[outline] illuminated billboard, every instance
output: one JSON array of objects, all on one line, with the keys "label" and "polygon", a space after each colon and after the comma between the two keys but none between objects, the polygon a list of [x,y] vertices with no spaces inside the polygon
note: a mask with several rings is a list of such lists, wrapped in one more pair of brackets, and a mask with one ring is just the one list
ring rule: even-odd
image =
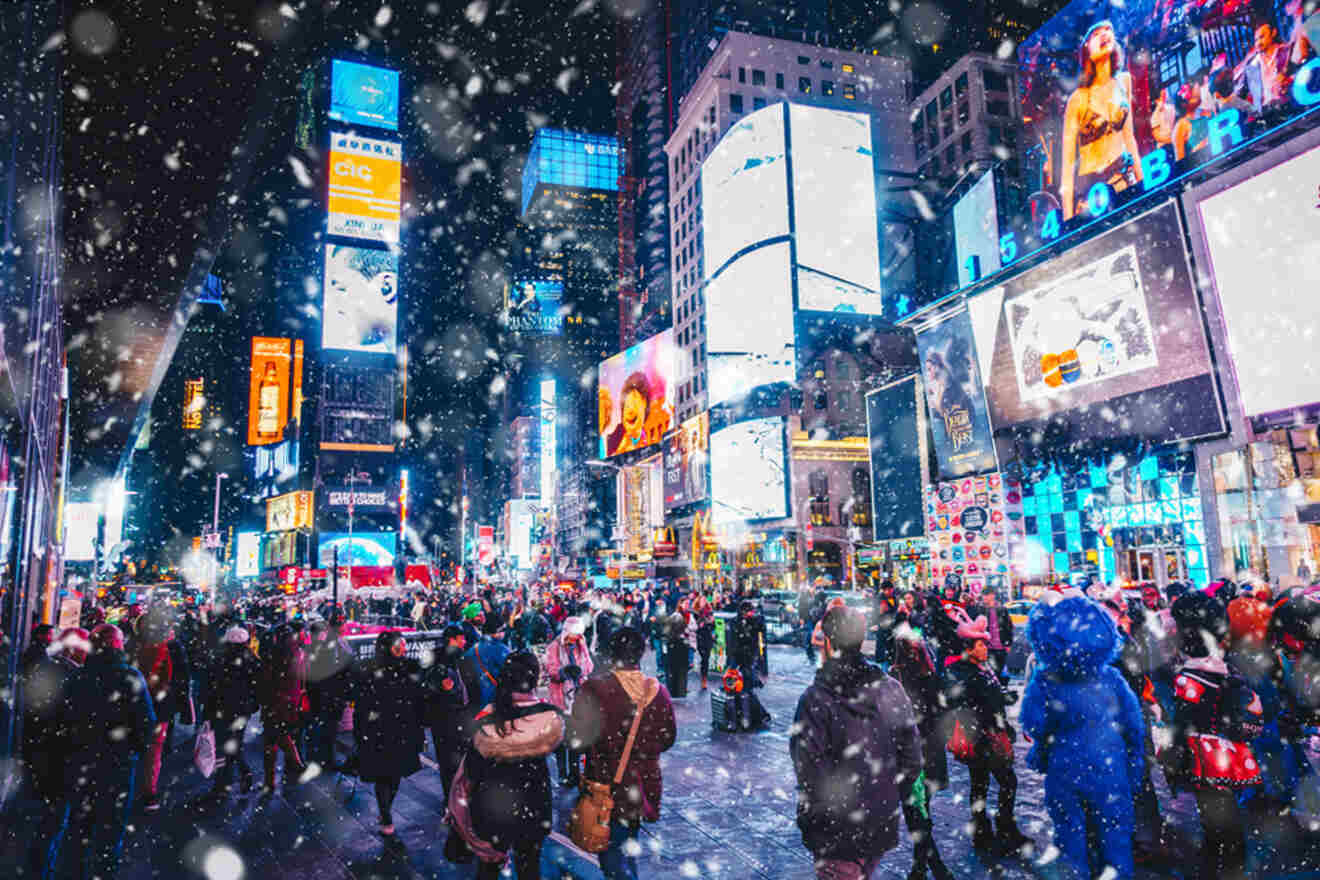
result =
[{"label": "illuminated billboard", "polygon": [[636,466],[621,468],[617,481],[617,495],[623,552],[633,558],[651,549],[651,529],[659,514],[653,503],[654,497],[652,482],[656,475],[652,466],[648,461]]},{"label": "illuminated billboard", "polygon": [[[523,215],[545,202],[537,196],[563,189],[601,193],[617,192],[622,169],[618,141],[615,137],[541,127],[535,132],[521,179],[521,202]],[[611,204],[607,199],[601,205]]]},{"label": "illuminated billboard", "polygon": [[565,318],[561,310],[563,303],[563,282],[554,280],[516,281],[507,292],[505,306],[509,329],[513,331],[556,335],[562,332]]},{"label": "illuminated billboard", "polygon": [[346,533],[321,533],[318,547],[318,565],[323,568],[333,567],[337,561],[334,554],[338,553],[337,563],[341,568],[346,566],[385,567],[394,565],[398,535],[394,532],[380,532],[372,533],[354,532],[351,536]]},{"label": "illuminated billboard", "polygon": [[95,560],[100,513],[100,505],[94,502],[69,502],[65,504],[64,523],[64,560],[69,561],[91,561]]},{"label": "illuminated billboard", "polygon": [[331,136],[327,234],[396,245],[400,238],[401,160],[401,145],[395,142],[336,133]]},{"label": "illuminated billboard", "polygon": [[283,338],[253,337],[251,351],[248,414],[248,445],[255,446],[277,444],[295,435],[301,412],[304,347],[302,341]]},{"label": "illuminated billboard", "polygon": [[995,171],[989,170],[955,203],[952,213],[959,286],[968,285],[998,270],[1001,266],[1000,241],[996,194]]},{"label": "illuminated billboard", "polygon": [[600,363],[598,374],[599,436],[599,456],[603,458],[659,443],[673,422],[675,409],[673,380],[676,358],[673,329],[668,329]]},{"label": "illuminated billboard", "polygon": [[329,118],[343,123],[367,125],[392,130],[398,130],[399,114],[399,72],[335,58],[332,62],[332,79]]},{"label": "illuminated billboard", "polygon": [[867,393],[866,398],[867,429],[872,493],[873,539],[877,541],[918,537],[925,533],[922,508],[923,464],[926,457],[925,426],[919,403],[920,387],[913,375]]},{"label": "illuminated billboard", "polygon": [[[1167,203],[969,300],[968,305],[982,380],[997,444],[1030,444],[1033,433],[1064,445],[1076,441],[1135,435],[1155,445],[1221,432],[1225,429],[1177,207]],[[1017,457],[1014,449],[1000,445],[1000,462]]]},{"label": "illuminated billboard", "polygon": [[203,378],[185,380],[185,388],[183,405],[182,426],[184,430],[201,430],[206,402],[204,387],[205,383]]},{"label": "illuminated billboard", "polygon": [[393,438],[395,375],[392,367],[352,366],[327,362],[325,369],[321,449],[331,451],[370,452],[388,453],[395,451]]},{"label": "illuminated billboard", "polygon": [[540,475],[540,496],[543,507],[552,507],[554,502],[558,444],[557,431],[557,402],[556,383],[554,379],[544,379],[540,385]]},{"label": "illuminated billboard", "polygon": [[1320,102],[1320,64],[1315,49],[1320,33],[1320,12],[1300,2],[1257,3],[1195,0],[1072,0],[1042,28],[1018,45],[1019,87],[1031,191],[1038,216],[1057,209],[1062,220],[1105,212],[1112,195],[1124,196],[1156,187],[1170,177],[1170,170],[1192,167]]},{"label": "illuminated billboard", "polygon": [[789,515],[787,449],[783,418],[771,417],[740,422],[712,431],[710,436],[711,500],[712,518],[716,524],[783,518]]},{"label": "illuminated billboard", "polygon": [[257,532],[239,532],[236,537],[235,568],[235,576],[241,578],[255,577],[260,574],[261,564],[261,534]]},{"label": "illuminated billboard", "polygon": [[510,559],[518,569],[527,569],[532,567],[532,535],[540,505],[536,500],[516,499],[508,502],[508,532],[506,539]]},{"label": "illuminated billboard", "polygon": [[961,310],[938,322],[920,329],[917,338],[923,384],[931,421],[930,426],[941,477],[949,480],[996,469],[997,465],[970,321],[967,311]]},{"label": "illuminated billboard", "polygon": [[880,263],[878,223],[870,115],[790,103],[791,166],[797,265],[876,294],[872,313],[880,312]]},{"label": "illuminated billboard", "polygon": [[709,412],[703,412],[680,423],[677,430],[666,437],[664,443],[664,505],[666,512],[685,505],[705,500],[708,494],[709,448]]},{"label": "illuminated billboard", "polygon": [[266,499],[266,530],[270,532],[313,528],[313,491],[296,491]]},{"label": "illuminated billboard", "polygon": [[784,105],[780,104],[746,116],[730,128],[702,164],[701,179],[705,273],[708,277],[715,274],[737,252],[759,241],[789,235],[788,196]]},{"label": "illuminated billboard", "polygon": [[1317,232],[1317,190],[1320,185],[1320,146],[1282,160],[1270,153],[1244,167],[1242,180],[1235,171],[1192,192],[1190,197],[1196,207],[1218,297],[1244,414],[1254,416],[1280,412],[1320,401],[1320,358],[1315,344],[1320,325],[1316,317],[1314,292],[1320,289],[1320,236]]},{"label": "illuminated billboard", "polygon": [[322,348],[389,354],[396,353],[396,341],[399,287],[397,254],[387,250],[378,250],[339,245],[328,245],[325,250],[325,273]]},{"label": "illuminated billboard", "polygon": [[794,381],[796,369],[792,280],[789,242],[780,242],[753,250],[731,263],[706,286],[706,306],[708,401],[712,405],[735,398],[760,385]]}]

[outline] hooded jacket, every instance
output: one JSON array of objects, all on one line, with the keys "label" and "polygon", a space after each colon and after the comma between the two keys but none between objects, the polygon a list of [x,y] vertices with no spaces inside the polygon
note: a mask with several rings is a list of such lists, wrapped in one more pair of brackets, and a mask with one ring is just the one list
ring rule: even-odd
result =
[{"label": "hooded jacket", "polygon": [[[544,671],[549,680],[548,690],[550,702],[563,711],[571,711],[573,698],[581,684],[589,678],[594,670],[594,664],[584,636],[575,643],[566,642],[566,632],[556,637],[547,648],[544,663]],[[577,667],[578,676],[565,675],[564,670]]]},{"label": "hooded jacket", "polygon": [[419,754],[424,748],[424,699],[421,665],[410,657],[392,657],[375,659],[356,676],[351,693],[355,701],[354,718],[354,735],[358,750],[360,779],[367,781],[407,777],[421,768]]},{"label": "hooded jacket", "polygon": [[141,672],[130,664],[122,650],[103,650],[90,655],[85,665],[70,676],[68,697],[61,709],[59,726],[68,743],[70,758],[66,768],[66,781],[72,776],[85,775],[80,769],[83,765],[109,763],[124,764],[144,751],[152,738],[157,719],[146,681]]},{"label": "hooded jacket", "polygon": [[923,757],[914,710],[899,683],[856,653],[828,658],[798,702],[790,748],[797,779],[797,822],[805,846],[818,859],[868,860],[896,847],[902,798],[922,771]]},{"label": "hooded jacket", "polygon": [[474,826],[478,833],[500,850],[536,842],[550,834],[553,817],[549,771],[546,758],[564,739],[565,727],[563,716],[556,708],[529,695],[515,695],[515,719],[503,733],[491,716],[489,706],[477,716],[478,727],[473,739],[474,750],[467,755],[467,773],[472,782],[470,800]]}]

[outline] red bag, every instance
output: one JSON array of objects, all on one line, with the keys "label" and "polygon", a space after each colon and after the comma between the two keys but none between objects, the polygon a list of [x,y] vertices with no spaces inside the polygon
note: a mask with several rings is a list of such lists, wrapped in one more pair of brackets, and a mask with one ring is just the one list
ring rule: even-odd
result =
[{"label": "red bag", "polygon": [[1208,787],[1237,789],[1251,787],[1262,783],[1260,768],[1249,745],[1232,741],[1220,736],[1209,734],[1187,735],[1188,767],[1193,782]]},{"label": "red bag", "polygon": [[972,760],[975,750],[975,744],[967,735],[965,730],[960,721],[955,720],[954,728],[947,743],[947,748],[956,760],[966,763]]},{"label": "red bag", "polygon": [[1001,761],[1012,764],[1015,758],[1012,738],[1007,731],[999,731],[990,735],[989,740],[994,755]]}]

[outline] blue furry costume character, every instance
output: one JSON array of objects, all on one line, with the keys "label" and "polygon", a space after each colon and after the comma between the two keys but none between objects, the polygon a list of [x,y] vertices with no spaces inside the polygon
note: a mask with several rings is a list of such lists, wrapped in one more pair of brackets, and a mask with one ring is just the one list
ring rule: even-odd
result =
[{"label": "blue furry costume character", "polygon": [[[1037,665],[1023,697],[1020,721],[1033,742],[1026,765],[1045,775],[1046,805],[1054,825],[1054,835],[1062,866],[1073,878],[1099,877],[1105,867],[1113,867],[1119,879],[1133,876],[1134,795],[1142,784],[1144,761],[1144,722],[1138,700],[1112,663],[1121,651],[1121,638],[1107,610],[1085,597],[1075,596],[1050,605],[1038,604],[1029,618],[1027,634],[1036,656]],[[1098,852],[1088,851],[1088,828],[1099,844]]]}]

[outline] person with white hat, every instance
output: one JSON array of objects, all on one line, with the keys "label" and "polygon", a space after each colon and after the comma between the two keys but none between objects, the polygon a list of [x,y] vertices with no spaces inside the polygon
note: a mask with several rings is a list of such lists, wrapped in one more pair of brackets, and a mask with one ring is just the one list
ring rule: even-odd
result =
[{"label": "person with white hat", "polygon": [[257,697],[258,677],[258,663],[250,648],[250,634],[243,626],[233,625],[224,633],[215,667],[210,672],[212,685],[205,711],[216,737],[217,753],[217,769],[212,790],[207,796],[207,800],[222,801],[227,797],[237,774],[241,780],[241,789],[245,794],[252,789],[255,777],[244,756],[243,739],[248,720],[260,708]]},{"label": "person with white hat", "polygon": [[[561,633],[547,647],[544,662],[545,672],[549,679],[549,701],[565,713],[571,713],[574,699],[580,686],[594,671],[594,663],[585,639],[586,621],[579,617],[570,617],[565,619]],[[579,782],[579,753],[570,750],[567,738],[556,751],[560,784],[566,787],[576,787]]]},{"label": "person with white hat", "polygon": [[[965,646],[963,652],[945,671],[945,696],[955,729],[949,741],[949,748],[956,758],[967,765],[971,779],[970,800],[973,824],[973,844],[978,851],[1014,854],[1032,841],[1017,826],[1014,817],[1017,781],[1013,767],[1015,731],[1007,721],[1007,707],[1017,699],[1002,683],[988,663],[990,636],[987,619],[983,616],[972,619],[963,611],[958,617],[957,635]],[[986,809],[991,775],[999,784],[997,831],[992,828]]]}]

